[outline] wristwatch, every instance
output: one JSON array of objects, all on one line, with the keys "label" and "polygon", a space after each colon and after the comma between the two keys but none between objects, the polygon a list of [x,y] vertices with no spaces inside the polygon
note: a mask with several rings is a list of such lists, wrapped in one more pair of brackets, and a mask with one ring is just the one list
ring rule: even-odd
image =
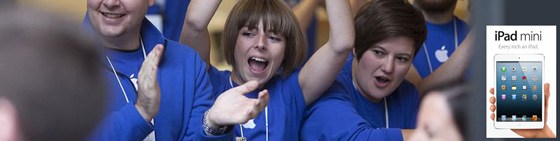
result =
[{"label": "wristwatch", "polygon": [[209,123],[209,122],[206,117],[207,117],[208,112],[207,110],[204,114],[203,121],[204,131],[212,135],[222,135],[228,132],[232,129],[233,126],[225,126],[211,127]]}]

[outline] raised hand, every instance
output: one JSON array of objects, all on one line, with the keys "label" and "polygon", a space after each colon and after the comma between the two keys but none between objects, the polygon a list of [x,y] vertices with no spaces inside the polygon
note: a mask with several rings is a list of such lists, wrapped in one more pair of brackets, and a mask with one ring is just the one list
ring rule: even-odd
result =
[{"label": "raised hand", "polygon": [[209,110],[205,118],[206,118],[209,123],[212,127],[222,126],[226,126],[245,123],[249,120],[254,118],[267,106],[269,98],[269,94],[267,90],[260,91],[257,99],[246,98],[245,94],[249,93],[255,90],[258,86],[258,81],[250,81],[246,83],[237,87],[230,89],[219,96],[212,107]]},{"label": "raised hand", "polygon": [[159,110],[160,102],[160,88],[157,79],[158,64],[159,64],[163,51],[163,45],[158,44],[148,55],[144,61],[139,72],[138,79],[138,94],[135,106],[144,119],[148,122],[152,120],[157,114]]}]

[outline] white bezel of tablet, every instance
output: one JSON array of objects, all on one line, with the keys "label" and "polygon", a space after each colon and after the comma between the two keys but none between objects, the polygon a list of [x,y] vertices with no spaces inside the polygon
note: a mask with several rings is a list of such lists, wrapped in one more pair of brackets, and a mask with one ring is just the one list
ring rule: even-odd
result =
[{"label": "white bezel of tablet", "polygon": [[541,73],[541,99],[541,113],[540,117],[543,118],[545,113],[544,104],[544,82],[543,78],[545,78],[544,69],[545,71],[544,59],[544,55],[540,54],[514,54],[508,55],[498,54],[494,56],[494,81],[496,101],[496,108],[494,122],[495,128],[514,129],[540,129],[544,128],[544,119],[539,122],[498,122],[499,115],[497,115],[499,109],[497,108],[498,103],[497,90],[498,89],[497,82],[497,62],[500,61],[540,61],[542,68],[540,69]]}]

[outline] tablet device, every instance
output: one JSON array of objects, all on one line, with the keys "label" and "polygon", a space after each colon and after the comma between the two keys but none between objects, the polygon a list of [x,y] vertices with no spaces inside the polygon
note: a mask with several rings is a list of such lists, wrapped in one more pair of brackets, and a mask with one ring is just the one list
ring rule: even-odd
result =
[{"label": "tablet device", "polygon": [[496,105],[495,128],[518,129],[540,129],[544,127],[544,86],[543,82],[545,65],[544,67],[544,56],[539,54],[528,54],[524,55],[519,54],[515,55],[495,55],[495,86]]}]

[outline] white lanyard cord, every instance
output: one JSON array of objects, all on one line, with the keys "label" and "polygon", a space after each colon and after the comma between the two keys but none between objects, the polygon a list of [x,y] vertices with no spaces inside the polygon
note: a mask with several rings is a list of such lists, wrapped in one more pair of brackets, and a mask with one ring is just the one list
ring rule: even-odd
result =
[{"label": "white lanyard cord", "polygon": [[[123,97],[124,96],[127,103],[129,103],[129,99],[120,80],[112,63],[109,57],[107,55],[106,58],[110,65],[114,74],[123,93]],[[144,47],[144,44],[142,39],[140,39],[142,49],[144,57],[145,59],[146,57],[146,51]]]},{"label": "white lanyard cord", "polygon": [[386,128],[389,128],[389,119],[388,110],[386,98],[384,98],[384,102],[385,114],[386,124]]},{"label": "white lanyard cord", "polygon": [[[269,131],[268,116],[268,106],[266,106],[265,109],[265,128],[266,126],[265,133],[265,140],[268,141]],[[245,138],[244,135],[242,124],[239,124],[240,131],[242,139],[243,138]],[[230,85],[233,89],[233,86],[234,88],[233,83],[230,75],[229,80]]]},{"label": "white lanyard cord", "polygon": [[129,100],[124,89],[120,80],[118,77],[118,76],[113,65],[112,64],[112,63],[109,57],[107,55],[106,57],[111,67],[113,72],[114,72],[115,78],[116,78],[121,89],[124,97],[125,97],[126,102],[129,103]]},{"label": "white lanyard cord", "polygon": [[265,109],[265,126],[266,128],[265,133],[266,137],[265,135],[265,140],[268,141],[269,139],[268,140],[269,136],[269,130],[268,126],[269,128],[268,124],[269,126],[268,121],[268,106],[266,106]]},{"label": "white lanyard cord", "polygon": [[[426,53],[426,58],[428,62],[429,70],[430,68],[430,73],[434,72],[433,71],[433,70],[430,58],[428,52],[427,47],[425,41],[423,44],[425,55]],[[454,39],[455,49],[457,49],[458,45],[458,38],[457,27],[456,20],[457,19],[453,18],[454,28]]]},{"label": "white lanyard cord", "polygon": [[[383,98],[384,102],[385,118],[386,128],[389,128],[389,115],[388,108],[387,104],[386,97]],[[354,80],[352,82],[355,89],[359,92],[359,90]]]}]

